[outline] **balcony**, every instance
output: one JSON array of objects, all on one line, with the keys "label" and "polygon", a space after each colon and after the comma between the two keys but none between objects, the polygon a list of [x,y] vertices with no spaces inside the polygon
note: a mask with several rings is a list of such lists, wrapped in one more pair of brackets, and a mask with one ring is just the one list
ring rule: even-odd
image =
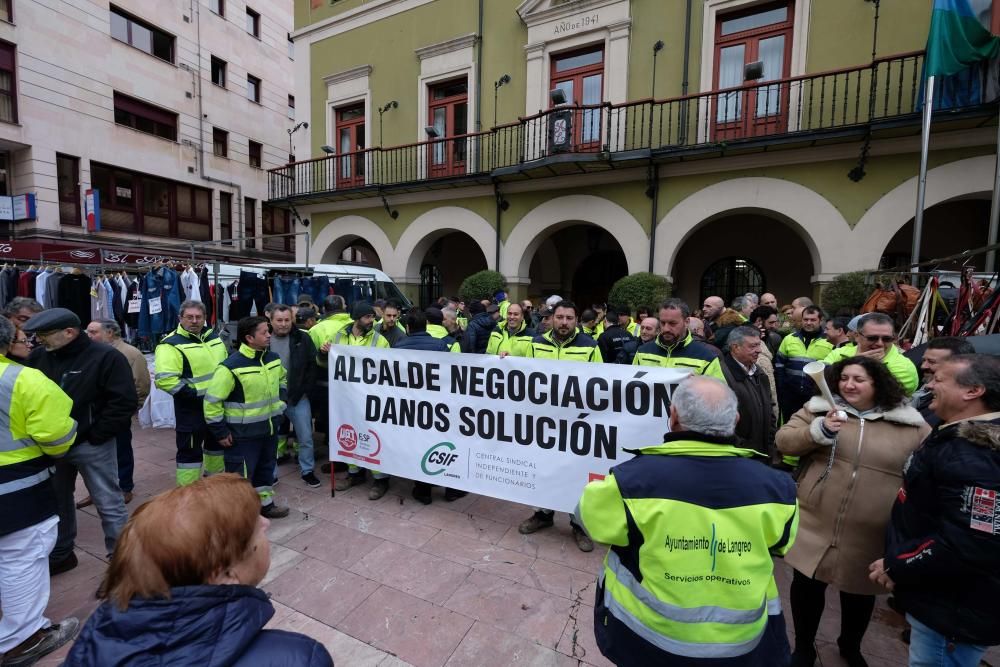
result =
[{"label": "balcony", "polygon": [[[661,100],[642,100],[619,104],[561,106],[482,132],[393,147],[381,147],[294,163],[269,171],[269,197],[275,204],[342,200],[367,197],[380,192],[406,192],[600,171],[683,159],[854,140],[862,137],[918,133],[923,52],[911,52],[880,59],[866,65]],[[984,107],[948,112],[952,122],[978,124],[971,116],[982,116]]]}]

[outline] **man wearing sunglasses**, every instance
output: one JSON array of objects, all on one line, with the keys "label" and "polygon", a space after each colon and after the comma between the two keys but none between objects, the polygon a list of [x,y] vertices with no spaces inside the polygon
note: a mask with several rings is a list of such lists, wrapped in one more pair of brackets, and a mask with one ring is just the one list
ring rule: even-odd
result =
[{"label": "man wearing sunglasses", "polygon": [[897,339],[894,322],[889,316],[881,313],[870,313],[863,316],[859,322],[856,339],[858,345],[847,345],[836,349],[823,359],[826,364],[831,365],[843,359],[857,355],[865,356],[882,361],[903,387],[907,395],[913,394],[918,385],[918,373],[913,363],[903,355],[895,344]]}]

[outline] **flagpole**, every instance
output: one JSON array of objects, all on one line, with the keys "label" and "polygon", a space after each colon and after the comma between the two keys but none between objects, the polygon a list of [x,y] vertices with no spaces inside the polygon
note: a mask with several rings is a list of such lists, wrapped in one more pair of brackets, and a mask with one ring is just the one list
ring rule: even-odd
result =
[{"label": "flagpole", "polygon": [[[1000,227],[1000,113],[998,116],[997,155],[995,170],[995,176],[988,233],[988,240],[987,245],[991,245],[996,243],[998,238],[998,227]],[[986,253],[985,264],[985,271],[992,274],[995,270],[996,250],[991,250]]]},{"label": "flagpole", "polygon": [[930,132],[933,104],[935,76],[930,76],[926,79],[925,86],[921,139],[921,149],[916,208],[915,212],[911,255],[912,285],[917,286],[918,273],[920,260],[920,250],[923,224]]}]

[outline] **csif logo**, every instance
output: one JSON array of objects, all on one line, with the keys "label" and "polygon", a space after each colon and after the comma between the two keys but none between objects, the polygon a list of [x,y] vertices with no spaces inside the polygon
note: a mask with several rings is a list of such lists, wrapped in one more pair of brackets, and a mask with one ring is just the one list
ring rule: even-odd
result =
[{"label": "csif logo", "polygon": [[459,458],[459,454],[455,452],[456,446],[450,442],[440,442],[428,449],[423,456],[421,462],[421,468],[424,473],[431,476],[442,474]]}]

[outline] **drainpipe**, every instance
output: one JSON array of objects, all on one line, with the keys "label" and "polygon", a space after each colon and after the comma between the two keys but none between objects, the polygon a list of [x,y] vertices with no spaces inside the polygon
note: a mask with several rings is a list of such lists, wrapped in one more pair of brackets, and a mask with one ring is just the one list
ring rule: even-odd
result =
[{"label": "drainpipe", "polygon": [[[692,13],[692,0],[687,0],[686,5],[685,24],[684,49],[682,69],[682,88],[681,92],[682,96],[687,96],[689,87],[689,70],[691,31]],[[687,123],[687,101],[681,107],[679,117],[680,130],[679,135],[679,141],[682,146],[686,143]]]},{"label": "drainpipe", "polygon": [[495,214],[495,270],[500,272],[501,234],[501,220],[505,201],[500,191],[498,183],[494,181],[494,192],[496,205]]},{"label": "drainpipe", "polygon": [[[237,214],[236,218],[245,235],[245,223],[243,219],[243,200],[241,184],[216,178],[205,174],[204,127],[204,119],[201,70],[202,66],[202,44],[200,26],[200,0],[192,0],[193,10],[196,23],[197,49],[197,69],[192,73],[196,80],[196,92],[198,100],[198,117],[199,139],[197,143],[199,175],[204,181],[235,188],[237,196],[235,206],[231,207],[230,213],[232,217],[234,210]],[[235,222],[231,218],[230,223],[231,232],[235,232]]]},{"label": "drainpipe", "polygon": [[482,130],[481,120],[482,112],[482,77],[484,14],[484,0],[479,0],[478,5],[477,57],[476,58],[476,99],[475,130],[477,134],[476,159],[476,172],[479,172],[480,162],[482,150],[482,138],[478,135]]},{"label": "drainpipe", "polygon": [[651,219],[650,241],[648,263],[648,272],[654,273],[654,257],[656,233],[658,218],[659,173],[659,164],[654,164],[650,166],[649,175],[649,181],[646,194],[651,200]]}]

